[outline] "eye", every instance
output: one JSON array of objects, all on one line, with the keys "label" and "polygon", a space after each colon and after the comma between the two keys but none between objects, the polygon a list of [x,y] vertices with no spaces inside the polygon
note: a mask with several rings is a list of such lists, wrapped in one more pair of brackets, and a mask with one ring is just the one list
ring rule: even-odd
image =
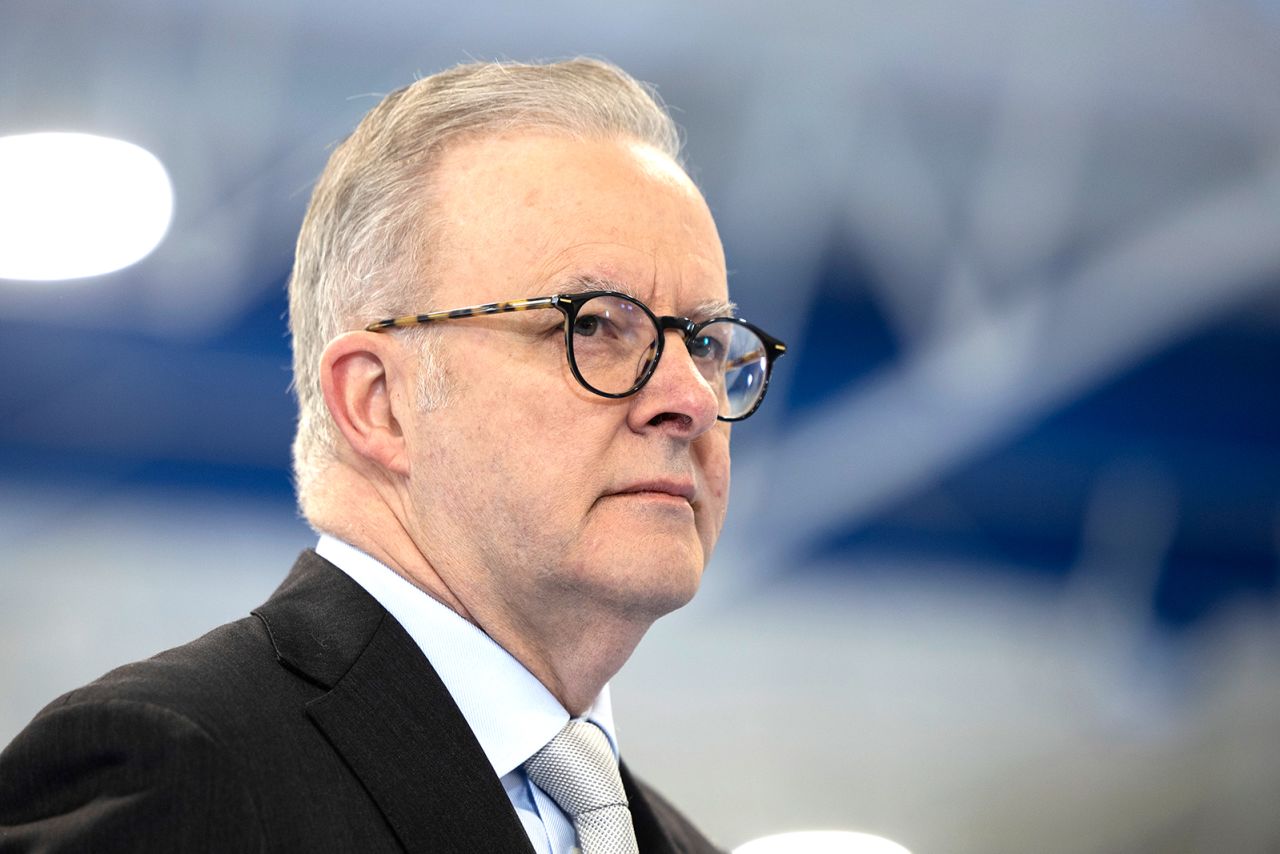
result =
[{"label": "eye", "polygon": [[584,311],[580,313],[575,320],[573,330],[574,337],[596,337],[612,339],[617,339],[632,331],[628,324],[629,318],[625,317],[614,318],[612,310],[604,310],[591,313]]},{"label": "eye", "polygon": [[599,331],[601,324],[601,318],[597,315],[593,315],[579,314],[574,323],[573,330],[574,336],[594,336]]},{"label": "eye", "polygon": [[695,337],[688,342],[687,349],[693,358],[706,361],[719,362],[724,360],[726,350],[724,342],[711,335],[703,334]]}]

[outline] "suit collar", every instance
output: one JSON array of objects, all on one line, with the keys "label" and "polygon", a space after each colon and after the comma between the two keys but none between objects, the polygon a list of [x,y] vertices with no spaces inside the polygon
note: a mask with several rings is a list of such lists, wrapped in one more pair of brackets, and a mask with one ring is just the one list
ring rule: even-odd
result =
[{"label": "suit collar", "polygon": [[385,610],[348,577],[312,551],[308,550],[301,554],[288,576],[267,602],[253,612],[265,625],[279,661],[288,668],[325,688],[333,688],[366,647],[386,615]]},{"label": "suit collar", "polygon": [[309,551],[303,554],[282,586],[255,614],[264,621],[281,664],[329,691],[306,704],[306,714],[325,735],[369,792],[408,852],[530,851],[528,840],[503,789],[469,727],[428,661],[401,626],[364,590],[328,562]]},{"label": "suit collar", "polygon": [[[389,612],[421,649],[428,652],[432,666],[467,721],[499,778],[518,768],[562,729],[571,716],[540,680],[498,643],[468,620],[368,554],[336,538],[322,534],[315,552],[344,572]],[[603,730],[618,755],[608,685],[585,715]]]}]

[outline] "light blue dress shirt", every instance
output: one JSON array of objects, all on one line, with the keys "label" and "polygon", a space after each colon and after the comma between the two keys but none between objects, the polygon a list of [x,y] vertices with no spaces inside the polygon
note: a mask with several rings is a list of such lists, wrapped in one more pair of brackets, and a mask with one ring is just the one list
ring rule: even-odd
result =
[{"label": "light blue dress shirt", "polygon": [[[529,781],[522,764],[553,738],[571,718],[567,711],[534,675],[476,626],[418,588],[391,569],[347,543],[322,534],[315,552],[341,569],[373,597],[398,621],[423,651],[467,721],[511,801],[535,851],[545,854],[568,854],[575,850],[575,835],[570,820],[546,793]],[[607,684],[583,718],[601,727],[617,759],[618,751],[609,692]]]}]

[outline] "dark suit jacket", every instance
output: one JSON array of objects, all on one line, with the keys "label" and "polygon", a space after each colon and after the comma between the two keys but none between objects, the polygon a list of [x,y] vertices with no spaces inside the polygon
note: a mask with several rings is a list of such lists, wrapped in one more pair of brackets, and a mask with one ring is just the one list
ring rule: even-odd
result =
[{"label": "dark suit jacket", "polygon": [[[305,552],[281,587],[251,616],[215,630],[197,641],[116,671],[51,703],[0,756],[0,851],[166,851],[529,852],[529,842],[507,796],[470,729],[430,664],[402,627],[356,583],[313,552]],[[716,849],[664,800],[622,768],[641,852],[712,852]]]}]

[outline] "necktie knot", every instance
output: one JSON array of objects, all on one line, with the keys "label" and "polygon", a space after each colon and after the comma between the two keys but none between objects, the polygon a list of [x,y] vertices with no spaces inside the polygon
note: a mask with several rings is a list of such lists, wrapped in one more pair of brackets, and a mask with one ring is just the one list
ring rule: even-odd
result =
[{"label": "necktie knot", "polygon": [[557,735],[525,763],[524,768],[531,781],[549,795],[572,820],[583,854],[636,854],[637,848],[626,797],[617,765],[604,733],[593,723],[572,719]]}]

